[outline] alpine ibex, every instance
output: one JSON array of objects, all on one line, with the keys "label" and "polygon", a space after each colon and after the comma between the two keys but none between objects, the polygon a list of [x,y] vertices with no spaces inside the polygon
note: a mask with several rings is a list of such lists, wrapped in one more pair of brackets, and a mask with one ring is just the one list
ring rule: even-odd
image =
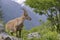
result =
[{"label": "alpine ibex", "polygon": [[31,17],[29,17],[26,10],[24,9],[23,8],[24,12],[22,16],[11,20],[6,23],[6,28],[4,29],[9,30],[10,30],[12,35],[14,34],[12,33],[16,33],[17,38],[18,37],[21,37],[21,32],[24,25],[23,22],[24,24],[24,20],[30,20],[31,22]]}]

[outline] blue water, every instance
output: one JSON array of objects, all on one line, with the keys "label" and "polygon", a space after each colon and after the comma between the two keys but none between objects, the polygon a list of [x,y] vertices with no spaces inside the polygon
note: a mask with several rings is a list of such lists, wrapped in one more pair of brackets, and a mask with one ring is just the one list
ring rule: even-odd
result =
[{"label": "blue water", "polygon": [[[8,21],[17,17],[20,17],[22,15],[23,11],[21,5],[17,4],[17,3],[10,0],[1,0],[2,4],[3,15],[4,19],[5,22],[9,22]],[[25,27],[23,28],[29,29],[33,28],[32,27],[40,25],[40,21],[38,20],[43,19],[41,20],[46,21],[46,16],[44,15],[40,16],[39,14],[35,14],[30,7],[26,6],[25,7],[25,8],[27,11],[29,15],[32,19],[33,20],[29,21],[25,20],[24,25]]]}]

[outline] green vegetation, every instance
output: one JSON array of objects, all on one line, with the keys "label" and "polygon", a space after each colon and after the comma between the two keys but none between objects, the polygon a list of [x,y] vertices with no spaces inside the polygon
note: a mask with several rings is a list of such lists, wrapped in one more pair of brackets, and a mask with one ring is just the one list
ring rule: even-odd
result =
[{"label": "green vegetation", "polygon": [[[38,27],[32,28],[32,29],[28,31],[24,30],[22,32],[22,36],[24,37],[21,37],[25,40],[59,40],[60,37],[58,37],[59,32],[58,34],[55,28],[52,32],[52,26],[48,25],[50,23],[47,22],[43,24],[40,26],[36,26]],[[33,33],[34,32],[39,32],[41,37],[37,39],[37,38],[28,39],[28,35],[29,33]]]},{"label": "green vegetation", "polygon": [[[47,18],[50,22],[51,20],[51,25],[54,26],[58,27],[57,28],[57,30],[55,31],[60,32],[60,0],[26,0],[25,4],[30,6],[32,9],[33,7],[35,12],[41,14],[39,15],[43,15],[43,14],[47,16],[49,18]],[[58,14],[58,12],[59,12],[59,13]]]},{"label": "green vegetation", "polygon": [[36,12],[40,13],[41,15],[40,11],[42,10],[46,10],[52,7],[56,7],[56,8],[60,9],[60,0],[26,0],[25,4],[30,6],[31,8],[35,8]]}]

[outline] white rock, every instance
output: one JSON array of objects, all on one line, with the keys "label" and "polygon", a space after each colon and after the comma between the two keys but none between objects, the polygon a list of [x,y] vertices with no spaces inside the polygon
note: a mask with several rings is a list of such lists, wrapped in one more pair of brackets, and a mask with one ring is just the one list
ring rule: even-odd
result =
[{"label": "white rock", "polygon": [[29,34],[28,35],[28,39],[36,38],[40,38],[40,34],[38,32],[34,32]]}]

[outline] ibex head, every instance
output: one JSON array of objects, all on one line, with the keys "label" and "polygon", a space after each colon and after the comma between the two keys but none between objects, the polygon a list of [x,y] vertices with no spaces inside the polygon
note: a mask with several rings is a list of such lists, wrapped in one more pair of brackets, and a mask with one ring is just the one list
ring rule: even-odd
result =
[{"label": "ibex head", "polygon": [[24,13],[25,14],[23,14],[26,20],[30,20],[31,22],[31,17],[30,17],[27,12],[23,7]]}]

